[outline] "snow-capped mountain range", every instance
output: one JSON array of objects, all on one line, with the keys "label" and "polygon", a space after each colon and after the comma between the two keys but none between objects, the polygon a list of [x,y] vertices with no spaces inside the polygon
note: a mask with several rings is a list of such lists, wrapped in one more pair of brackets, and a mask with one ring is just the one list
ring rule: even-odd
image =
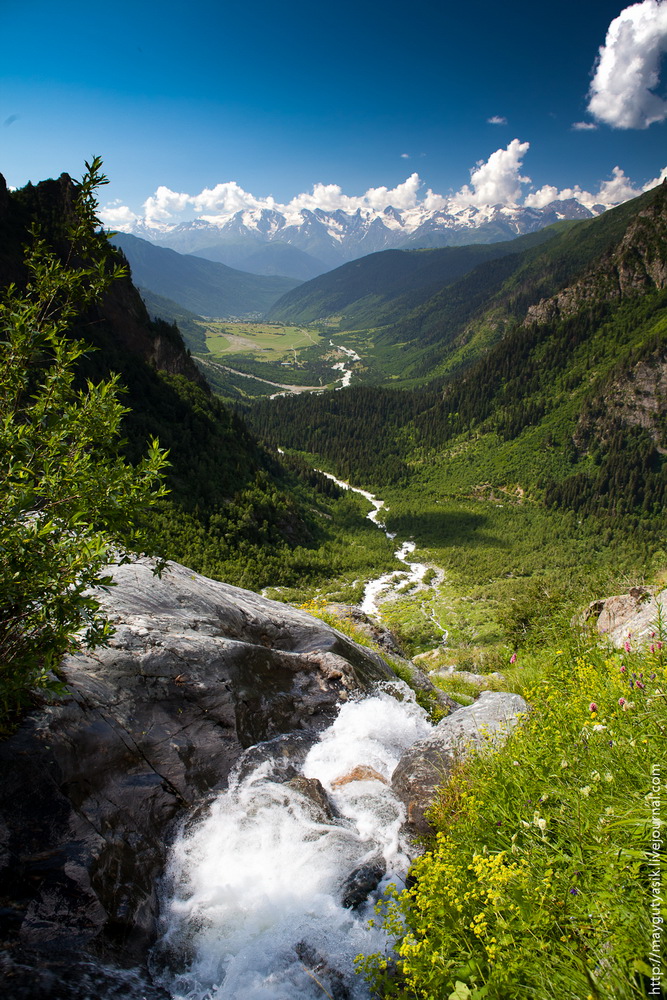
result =
[{"label": "snow-capped mountain range", "polygon": [[542,208],[500,205],[479,207],[469,206],[455,212],[439,209],[430,212],[423,206],[401,210],[389,206],[381,210],[361,208],[350,214],[342,210],[304,209],[287,213],[267,208],[239,211],[215,222],[199,219],[174,224],[137,222],[118,228],[158,245],[223,263],[236,268],[258,274],[279,274],[306,280],[351,260],[385,249],[414,249],[501,241],[538,230],[557,221],[590,218],[601,213],[607,206],[601,204],[588,208],[574,198],[554,201]]}]

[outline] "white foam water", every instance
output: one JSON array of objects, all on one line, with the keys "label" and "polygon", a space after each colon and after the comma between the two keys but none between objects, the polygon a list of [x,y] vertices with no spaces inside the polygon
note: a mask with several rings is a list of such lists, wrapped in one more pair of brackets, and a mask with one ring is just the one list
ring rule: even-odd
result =
[{"label": "white foam water", "polygon": [[[408,557],[416,550],[416,543],[411,540],[405,540],[394,553],[395,558],[406,566],[406,570],[395,570],[368,582],[365,587],[360,606],[361,611],[368,615],[379,615],[379,604],[400,589],[401,593],[411,592],[412,594],[425,589],[424,578],[429,569],[435,569],[435,576],[430,586],[437,586],[443,582],[444,574],[441,569],[417,562],[409,561]],[[372,504],[373,508],[366,516],[393,541],[395,533],[389,533],[379,519],[382,511],[386,511],[385,502],[369,492],[338,479],[331,474],[317,470],[342,488],[360,494]],[[435,625],[446,635],[446,629],[433,619]]]},{"label": "white foam water", "polygon": [[[270,760],[234,782],[211,804],[206,815],[186,827],[173,846],[162,895],[162,936],[153,953],[154,978],[177,1000],[323,1000],[361,1000],[368,997],[367,985],[353,972],[354,956],[391,947],[380,929],[367,926],[375,898],[392,881],[400,885],[410,862],[410,849],[400,832],[405,813],[388,782],[402,752],[432,729],[427,717],[405,685],[398,681],[361,700],[344,704],[336,719],[309,751],[301,768],[302,776],[320,780],[333,807],[330,815],[292,787],[272,780]],[[387,872],[367,901],[352,909],[343,905],[346,880],[364,864]],[[361,766],[369,768],[354,780],[338,782]]]}]

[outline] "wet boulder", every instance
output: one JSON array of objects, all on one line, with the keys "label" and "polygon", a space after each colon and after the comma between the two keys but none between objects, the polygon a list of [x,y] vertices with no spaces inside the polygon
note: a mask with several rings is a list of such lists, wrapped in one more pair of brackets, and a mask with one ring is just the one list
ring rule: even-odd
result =
[{"label": "wet boulder", "polygon": [[307,754],[317,739],[317,732],[313,730],[302,730],[297,732],[278,735],[269,740],[263,741],[244,750],[229,775],[229,784],[232,786],[240,783],[261,767],[265,778],[278,782],[286,782],[298,776]]},{"label": "wet boulder", "polygon": [[339,818],[339,814],[331,802],[321,782],[316,778],[309,778],[299,775],[286,782],[286,786],[299,795],[308,802],[310,814],[315,821],[323,823],[330,823]]},{"label": "wet boulder", "polygon": [[408,831],[414,835],[424,835],[432,831],[424,815],[434,800],[438,787],[446,782],[456,762],[478,748],[496,746],[505,740],[518,721],[521,714],[528,710],[526,702],[518,695],[502,692],[484,691],[474,703],[458,710],[441,721],[429,736],[418,741],[404,753],[392,775],[392,789],[406,808]]},{"label": "wet boulder", "polygon": [[341,897],[342,906],[348,909],[356,909],[363,904],[377,887],[386,874],[386,864],[383,858],[378,858],[372,861],[359,865],[348,876],[342,888]]}]

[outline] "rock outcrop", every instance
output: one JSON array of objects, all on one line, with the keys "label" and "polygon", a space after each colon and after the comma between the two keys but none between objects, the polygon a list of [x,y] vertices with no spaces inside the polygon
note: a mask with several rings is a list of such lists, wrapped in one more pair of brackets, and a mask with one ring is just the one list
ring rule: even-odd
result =
[{"label": "rock outcrop", "polygon": [[[95,347],[103,350],[117,371],[118,365],[117,349],[135,361],[140,359],[152,367],[182,376],[207,391],[209,387],[186,349],[179,332],[163,324],[152,323],[146,307],[129,274],[112,284],[100,303],[90,307],[80,325],[79,334]],[[58,255],[66,260],[70,252],[64,229],[66,223],[74,220],[77,185],[66,172],[57,179],[46,180],[34,186],[29,184],[18,192],[8,193],[5,179],[0,174],[0,289],[13,282],[22,288],[29,276],[24,264],[24,246],[28,243],[31,223],[37,223],[41,234]]]},{"label": "rock outcrop", "polygon": [[606,303],[667,287],[667,265],[664,251],[667,238],[667,185],[663,185],[650,204],[633,219],[619,243],[600,258],[584,277],[563,289],[555,295],[530,307],[527,312],[524,325],[549,322],[576,314],[582,309],[598,303]]},{"label": "rock outcrop", "polygon": [[406,807],[408,830],[416,835],[432,832],[424,815],[434,799],[437,788],[446,781],[456,762],[472,750],[488,744],[497,745],[505,739],[518,720],[519,715],[528,711],[527,703],[518,695],[501,692],[484,691],[472,705],[460,709],[440,722],[429,736],[417,742],[403,754],[392,776],[392,789]]},{"label": "rock outcrop", "polygon": [[[117,630],[110,647],[67,657],[62,668],[68,692],[27,717],[18,731],[0,745],[0,938],[4,946],[4,972],[11,996],[33,996],[18,990],[24,966],[45,968],[78,954],[93,954],[102,960],[139,961],[152,938],[156,903],[155,882],[164,862],[170,827],[184,810],[225,784],[231,769],[249,745],[290,733],[315,733],[331,721],[339,701],[393,675],[381,657],[304,612],[206,578],[174,563],[158,578],[149,559],[112,569],[116,585],[102,595],[102,602]],[[41,987],[42,997],[62,995]]]},{"label": "rock outcrop", "polygon": [[424,696],[421,702],[433,707],[438,706],[446,714],[458,709],[459,704],[444,691],[435,686],[427,674],[418,666],[418,662],[428,654],[422,654],[411,660],[407,659],[394,634],[386,627],[368,615],[356,606],[333,603],[325,606],[325,610],[329,611],[339,618],[350,621],[358,630],[388,655],[389,660],[396,668],[398,675],[419,695]]},{"label": "rock outcrop", "polygon": [[591,603],[584,615],[584,623],[593,624],[595,629],[617,647],[623,647],[627,641],[634,647],[649,644],[655,639],[659,640],[660,621],[664,631],[667,627],[667,590],[656,593],[647,587],[632,587],[627,594],[613,596]]}]

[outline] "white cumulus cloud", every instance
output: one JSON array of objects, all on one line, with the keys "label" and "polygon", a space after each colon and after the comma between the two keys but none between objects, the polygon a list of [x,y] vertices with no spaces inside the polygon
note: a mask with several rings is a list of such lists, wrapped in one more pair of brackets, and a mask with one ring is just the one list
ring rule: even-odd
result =
[{"label": "white cumulus cloud", "polygon": [[217,184],[214,188],[206,188],[196,195],[188,196],[188,201],[201,216],[209,221],[213,221],[221,217],[226,217],[239,211],[263,208],[273,208],[275,204],[274,199],[270,196],[264,199],[258,199],[253,195],[247,192],[234,181]]},{"label": "white cumulus cloud", "polygon": [[604,45],[600,49],[590,88],[588,110],[595,118],[613,127],[627,129],[640,129],[667,119],[667,102],[654,92],[659,84],[660,57],[667,51],[667,0],[644,0],[626,8],[610,23]]},{"label": "white cumulus cloud", "polygon": [[192,200],[189,194],[175,192],[162,185],[157,188],[156,192],[145,201],[143,206],[147,224],[168,220],[175,214],[184,210]]},{"label": "white cumulus cloud", "polygon": [[560,190],[552,185],[546,185],[526,196],[524,204],[529,207],[542,208],[555,201],[566,200],[574,198],[590,209],[597,205],[608,207],[620,204],[635,197],[659,183],[659,178],[642,188],[637,188],[620,167],[616,165],[613,169],[611,178],[601,183],[597,192],[589,192],[576,185],[570,188],[565,188]]},{"label": "white cumulus cloud", "polygon": [[193,194],[176,192],[162,185],[144,202],[142,216],[116,199],[98,212],[104,224],[113,229],[130,230],[137,222],[157,231],[194,217],[222,225],[238,212],[254,212],[269,209],[284,215],[289,224],[300,224],[303,212],[314,210],[374,213],[391,206],[401,211],[431,212],[441,210],[456,213],[472,206],[479,209],[497,205],[542,208],[554,201],[575,198],[590,209],[596,205],[613,206],[634,197],[662,182],[667,175],[667,167],[655,178],[642,187],[637,187],[619,166],[614,167],[611,176],[600,184],[597,191],[587,191],[577,185],[561,189],[549,183],[526,193],[526,186],[531,184],[530,178],[522,173],[523,161],[531,145],[515,138],[505,147],[493,151],[486,161],[481,160],[470,170],[470,182],[455,193],[444,196],[425,186],[418,173],[414,172],[401,183],[392,188],[385,186],[372,187],[359,195],[346,195],[338,184],[315,184],[310,192],[299,193],[286,204],[278,203],[272,196],[258,197],[244,190],[237,182],[227,181]]},{"label": "white cumulus cloud", "polygon": [[644,191],[647,191],[657,186],[667,180],[667,166],[662,169],[662,170],[659,176],[646,183],[643,188]]},{"label": "white cumulus cloud", "polygon": [[127,206],[123,205],[120,200],[116,200],[105,207],[100,213],[102,220],[107,227],[111,229],[121,229],[130,227],[133,224],[140,221],[140,217]]},{"label": "white cumulus cloud", "polygon": [[465,185],[454,199],[463,203],[476,206],[501,204],[506,205],[518,204],[522,195],[522,185],[530,183],[530,178],[520,174],[523,159],[531,144],[514,138],[505,149],[499,149],[490,155],[487,161],[480,161],[471,172],[470,185]]},{"label": "white cumulus cloud", "polygon": [[507,125],[507,118],[499,115],[495,115],[487,119],[487,123],[495,125]]},{"label": "white cumulus cloud", "polygon": [[341,186],[333,184],[315,184],[312,192],[299,194],[285,207],[292,212],[307,210],[313,211],[318,208],[328,211],[340,210],[350,213],[371,209],[381,211],[390,205],[400,210],[416,207],[418,201],[418,193],[423,184],[418,174],[414,172],[402,183],[391,189],[384,186],[368,189],[362,196],[350,196],[343,194]]},{"label": "white cumulus cloud", "polygon": [[572,129],[576,131],[586,131],[597,130],[598,126],[594,123],[585,121],[577,121],[572,124]]},{"label": "white cumulus cloud", "polygon": [[626,176],[624,172],[618,165],[613,168],[611,179],[602,183],[599,192],[599,201],[604,204],[611,205],[620,204],[637,196],[642,193],[642,190],[635,187],[631,180]]}]

